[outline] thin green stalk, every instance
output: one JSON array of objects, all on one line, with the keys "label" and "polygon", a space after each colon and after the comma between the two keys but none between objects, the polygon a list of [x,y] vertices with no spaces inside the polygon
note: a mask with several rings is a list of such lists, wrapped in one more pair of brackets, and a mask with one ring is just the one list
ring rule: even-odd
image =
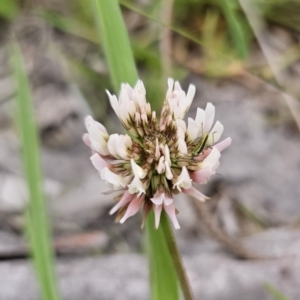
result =
[{"label": "thin green stalk", "polygon": [[185,270],[181,257],[179,250],[178,250],[176,242],[168,219],[165,212],[163,210],[161,217],[160,224],[165,240],[167,246],[173,262],[181,287],[184,296],[186,300],[194,300],[193,295]]},{"label": "thin green stalk", "polygon": [[40,283],[42,294],[42,299],[47,300],[59,300],[60,298],[58,290],[54,267],[53,255],[45,200],[43,188],[42,172],[41,172],[39,148],[38,136],[35,122],[33,105],[28,80],[25,71],[21,52],[16,42],[12,47],[12,67],[17,87],[17,111],[18,123],[21,139],[23,160],[25,175],[27,181],[29,194],[29,203],[26,210],[26,228],[37,274]]}]

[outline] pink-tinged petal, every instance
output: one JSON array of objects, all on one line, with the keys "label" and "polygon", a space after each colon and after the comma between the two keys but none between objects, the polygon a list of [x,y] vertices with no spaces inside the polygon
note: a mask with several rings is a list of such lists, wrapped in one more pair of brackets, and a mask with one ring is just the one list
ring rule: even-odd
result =
[{"label": "pink-tinged petal", "polygon": [[211,128],[214,120],[215,114],[215,108],[213,104],[211,103],[207,103],[205,110],[205,118],[204,129],[204,133],[207,133]]},{"label": "pink-tinged petal", "polygon": [[128,218],[136,214],[139,210],[144,199],[144,196],[140,197],[136,196],[130,203],[127,209],[125,214],[120,221],[120,223],[124,223]]},{"label": "pink-tinged petal", "polygon": [[103,191],[102,194],[107,195],[109,195],[115,193],[119,193],[123,191],[125,192],[126,190],[125,189],[121,189],[117,190],[109,189],[110,190]]},{"label": "pink-tinged petal", "polygon": [[206,149],[199,154],[199,155],[194,157],[194,160],[199,161],[204,161],[205,158],[211,153],[212,149],[213,148],[210,148]]},{"label": "pink-tinged petal", "polygon": [[109,166],[109,163],[108,163],[102,158],[101,157],[98,153],[96,153],[90,157],[90,159],[94,167],[100,172],[104,169],[104,168]]},{"label": "pink-tinged petal", "polygon": [[169,205],[168,206],[164,205],[164,209],[169,216],[172,222],[175,229],[180,229],[180,226],[176,217],[176,211],[174,202]]},{"label": "pink-tinged petal", "polygon": [[221,155],[219,151],[216,147],[213,147],[211,151],[207,157],[206,157],[201,165],[203,166],[201,167],[206,167],[206,166],[210,167],[215,171],[218,167],[220,163],[219,164],[219,160],[221,156]]},{"label": "pink-tinged petal", "polygon": [[88,133],[85,133],[83,136],[83,140],[86,145],[92,149],[92,144]]},{"label": "pink-tinged petal", "polygon": [[117,211],[122,207],[128,203],[133,200],[133,198],[137,195],[134,195],[130,194],[127,190],[123,195],[122,197],[114,207],[110,210],[109,214],[111,215],[115,213]]},{"label": "pink-tinged petal", "polygon": [[158,229],[160,221],[161,211],[162,213],[162,205],[154,205],[153,208],[154,213],[155,217],[155,228]]},{"label": "pink-tinged petal", "polygon": [[151,200],[152,202],[157,205],[162,205],[162,204],[164,200],[165,194],[163,193],[156,192],[154,195],[153,199],[152,197]]},{"label": "pink-tinged petal", "polygon": [[167,206],[171,205],[173,203],[173,199],[165,195],[164,200],[164,205]]},{"label": "pink-tinged petal", "polygon": [[206,196],[199,191],[193,187],[192,187],[188,189],[183,189],[182,191],[186,194],[202,202],[204,202],[210,198]]},{"label": "pink-tinged petal", "polygon": [[198,171],[193,172],[192,171],[190,175],[194,182],[201,184],[206,184],[209,179],[215,172],[213,172],[212,168],[208,167],[204,167],[204,168]]},{"label": "pink-tinged petal", "polygon": [[105,126],[98,122],[93,119],[90,115],[86,117],[85,120],[86,129],[89,130],[91,126],[94,126],[95,125],[99,130],[103,132],[103,133],[108,135],[108,133],[105,127]]},{"label": "pink-tinged petal", "polygon": [[220,142],[215,145],[215,146],[220,152],[227,148],[227,147],[231,145],[232,139],[229,137]]}]

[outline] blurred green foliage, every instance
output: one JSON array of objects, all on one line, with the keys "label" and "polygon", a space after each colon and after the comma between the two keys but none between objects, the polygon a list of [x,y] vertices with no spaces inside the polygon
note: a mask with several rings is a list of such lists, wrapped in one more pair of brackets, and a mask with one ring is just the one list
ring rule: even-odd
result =
[{"label": "blurred green foliage", "polygon": [[12,19],[17,16],[17,14],[19,10],[19,8],[16,2],[12,0],[1,0],[0,3],[0,16],[1,16],[8,19]]},{"label": "blurred green foliage", "polygon": [[275,287],[271,284],[269,283],[265,283],[264,286],[269,293],[269,294],[273,296],[274,300],[291,300],[287,297]]},{"label": "blurred green foliage", "polygon": [[12,58],[11,56],[13,74],[15,79],[17,90],[16,101],[17,99],[17,114],[18,128],[20,133],[21,139],[23,161],[25,177],[27,181],[29,198],[29,202],[26,209],[26,228],[37,274],[39,280],[42,293],[42,299],[47,300],[59,300],[60,298],[57,285],[50,233],[46,203],[43,187],[43,181],[40,160],[40,153],[37,129],[35,122],[33,103],[31,95],[29,83],[27,78],[21,53],[16,42],[12,47]]}]

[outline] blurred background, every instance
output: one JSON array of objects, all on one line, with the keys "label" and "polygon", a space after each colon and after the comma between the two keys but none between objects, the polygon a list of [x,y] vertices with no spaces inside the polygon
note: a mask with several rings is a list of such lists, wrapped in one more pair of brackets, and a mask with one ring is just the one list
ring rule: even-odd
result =
[{"label": "blurred background", "polygon": [[[192,83],[197,87],[197,93],[188,116],[195,117],[197,107],[204,107],[208,101],[216,105],[217,117],[225,126],[224,138],[230,136],[234,143],[223,153],[218,173],[201,191],[212,198],[206,205],[200,205],[183,196],[176,198],[181,229],[175,232],[197,300],[247,300],[300,299],[300,134],[300,17],[300,1],[294,0],[147,0],[131,1],[119,0],[129,34],[140,76],[146,85],[148,101],[158,110],[164,101],[167,77],[173,77],[180,81],[185,89]],[[113,91],[105,59],[97,33],[90,1],[74,0],[0,0],[0,260],[0,300],[39,300],[38,288],[31,265],[28,261],[28,247],[23,237],[25,220],[23,212],[28,200],[26,182],[22,174],[21,145],[15,121],[15,87],[9,63],[10,55],[9,43],[14,35],[20,45],[32,91],[39,135],[48,208],[54,235],[53,241],[57,256],[57,267],[63,299],[140,300],[149,298],[147,262],[143,254],[141,216],[135,216],[120,226],[108,212],[114,203],[111,197],[101,193],[106,188],[89,161],[90,151],[82,142],[85,115],[91,114],[108,128],[109,133],[123,131],[107,100],[105,89]]]}]

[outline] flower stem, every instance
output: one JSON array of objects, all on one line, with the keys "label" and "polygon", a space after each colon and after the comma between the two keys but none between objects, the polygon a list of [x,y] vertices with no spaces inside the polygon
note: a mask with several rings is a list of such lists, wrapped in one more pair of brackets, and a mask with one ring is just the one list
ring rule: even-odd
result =
[{"label": "flower stem", "polygon": [[194,300],[192,292],[183,264],[182,259],[175,240],[173,232],[170,226],[169,221],[167,217],[165,212],[163,211],[161,216],[160,225],[162,229],[169,252],[172,259],[175,270],[176,271],[185,300]]}]

